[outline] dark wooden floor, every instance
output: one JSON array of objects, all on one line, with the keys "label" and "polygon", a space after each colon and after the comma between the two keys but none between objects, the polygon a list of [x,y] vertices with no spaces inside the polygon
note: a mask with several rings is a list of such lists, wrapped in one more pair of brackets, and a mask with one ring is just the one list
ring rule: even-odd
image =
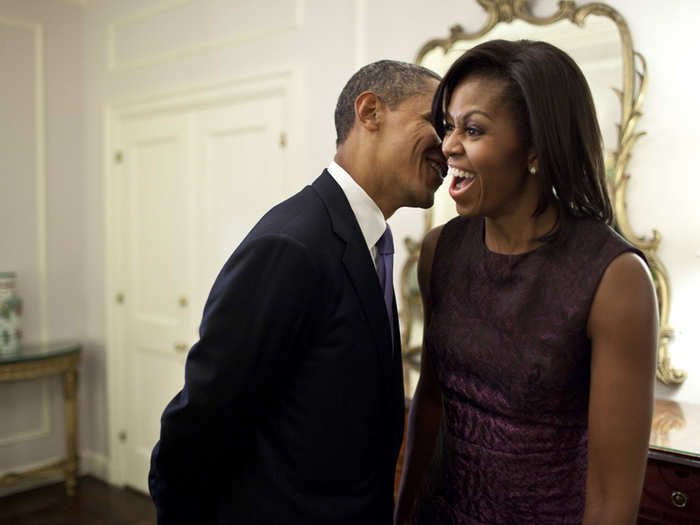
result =
[{"label": "dark wooden floor", "polygon": [[155,525],[155,509],[149,497],[133,490],[113,487],[90,476],[79,478],[75,497],[66,496],[64,484],[56,484],[0,498],[0,525]]}]

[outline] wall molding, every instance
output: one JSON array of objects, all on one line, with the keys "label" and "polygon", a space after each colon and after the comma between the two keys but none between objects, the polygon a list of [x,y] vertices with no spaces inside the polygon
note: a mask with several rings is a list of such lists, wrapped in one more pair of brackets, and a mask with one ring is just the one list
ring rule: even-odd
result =
[{"label": "wall molding", "polygon": [[225,36],[174,48],[173,50],[139,59],[120,61],[117,55],[117,31],[120,26],[125,26],[151,18],[184,5],[200,2],[204,0],[164,0],[158,4],[117,19],[107,25],[107,39],[108,71],[113,72],[122,72],[134,69],[151,66],[177,59],[204,53],[217,49],[251,42],[282,33],[299,30],[303,25],[305,0],[295,0],[295,7],[293,20],[271,25],[262,29],[247,32],[233,33]]},{"label": "wall molding", "polygon": [[32,430],[28,430],[4,436],[0,436],[0,446],[7,446],[27,441],[45,438],[50,436],[52,432],[49,387],[49,378],[42,378],[41,383],[41,422],[39,428]]},{"label": "wall molding", "polygon": [[32,33],[34,41],[34,81],[35,125],[36,168],[35,177],[36,182],[37,220],[37,278],[39,303],[38,307],[39,315],[39,340],[43,342],[48,341],[48,319],[47,242],[46,181],[45,154],[45,106],[44,51],[44,32],[43,25],[36,22],[0,17],[0,24],[28,30]]},{"label": "wall molding", "polygon": [[242,76],[223,81],[156,93],[138,97],[127,98],[113,102],[107,106],[110,113],[128,117],[148,113],[156,113],[179,112],[183,106],[193,106],[201,104],[219,103],[223,100],[234,99],[238,96],[252,93],[256,97],[263,96],[260,94],[274,90],[278,91],[288,84],[295,76],[294,70],[289,69],[268,72],[264,72]]}]

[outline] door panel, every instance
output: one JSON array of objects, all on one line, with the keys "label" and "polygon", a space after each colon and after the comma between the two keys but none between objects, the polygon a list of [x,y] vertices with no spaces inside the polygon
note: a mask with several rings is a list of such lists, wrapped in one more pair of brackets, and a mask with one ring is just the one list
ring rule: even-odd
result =
[{"label": "door panel", "polygon": [[147,478],[150,465],[150,455],[159,435],[160,429],[160,415],[167,404],[182,387],[184,379],[184,369],[182,361],[173,359],[161,352],[152,352],[140,349],[138,357],[139,366],[134,367],[131,382],[133,392],[137,394],[132,398],[137,404],[136,410],[130,412],[130,423],[131,433],[128,440],[132,443],[127,459],[127,485],[147,493]]},{"label": "door panel", "polygon": [[142,348],[157,351],[170,350],[183,335],[183,309],[178,302],[178,297],[187,296],[185,275],[187,275],[188,233],[187,217],[185,213],[187,184],[184,159],[186,146],[182,121],[177,118],[147,123],[141,131],[154,135],[160,140],[138,140],[129,148],[130,168],[129,172],[130,200],[129,210],[131,254],[130,262],[131,320],[134,324],[134,336]]},{"label": "door panel", "polygon": [[127,404],[126,479],[128,484],[140,490],[147,490],[146,477],[151,450],[158,437],[158,432],[150,421],[158,421],[160,411],[181,386],[184,375],[184,351],[189,345],[186,307],[180,306],[179,298],[187,296],[188,255],[190,250],[188,239],[187,193],[189,188],[186,161],[188,148],[187,139],[187,118],[182,115],[127,121],[122,128],[124,163],[122,178],[125,187],[123,209],[126,272],[124,276],[126,293],[126,382],[125,396]]}]

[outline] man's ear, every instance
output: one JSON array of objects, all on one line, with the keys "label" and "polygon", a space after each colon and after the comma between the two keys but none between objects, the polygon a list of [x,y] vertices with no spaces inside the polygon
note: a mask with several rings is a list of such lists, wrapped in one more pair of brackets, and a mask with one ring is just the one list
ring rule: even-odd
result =
[{"label": "man's ear", "polygon": [[361,126],[369,131],[378,131],[383,105],[378,96],[373,91],[363,91],[355,100],[354,108],[355,110],[356,122]]}]

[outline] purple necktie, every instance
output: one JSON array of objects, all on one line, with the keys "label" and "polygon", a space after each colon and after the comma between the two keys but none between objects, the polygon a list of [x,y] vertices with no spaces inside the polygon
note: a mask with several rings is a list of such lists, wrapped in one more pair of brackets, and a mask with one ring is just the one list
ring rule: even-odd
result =
[{"label": "purple necktie", "polygon": [[376,244],[378,255],[377,267],[380,284],[383,292],[384,300],[389,320],[392,339],[393,343],[393,256],[394,252],[393,237],[388,223],[385,231]]}]

